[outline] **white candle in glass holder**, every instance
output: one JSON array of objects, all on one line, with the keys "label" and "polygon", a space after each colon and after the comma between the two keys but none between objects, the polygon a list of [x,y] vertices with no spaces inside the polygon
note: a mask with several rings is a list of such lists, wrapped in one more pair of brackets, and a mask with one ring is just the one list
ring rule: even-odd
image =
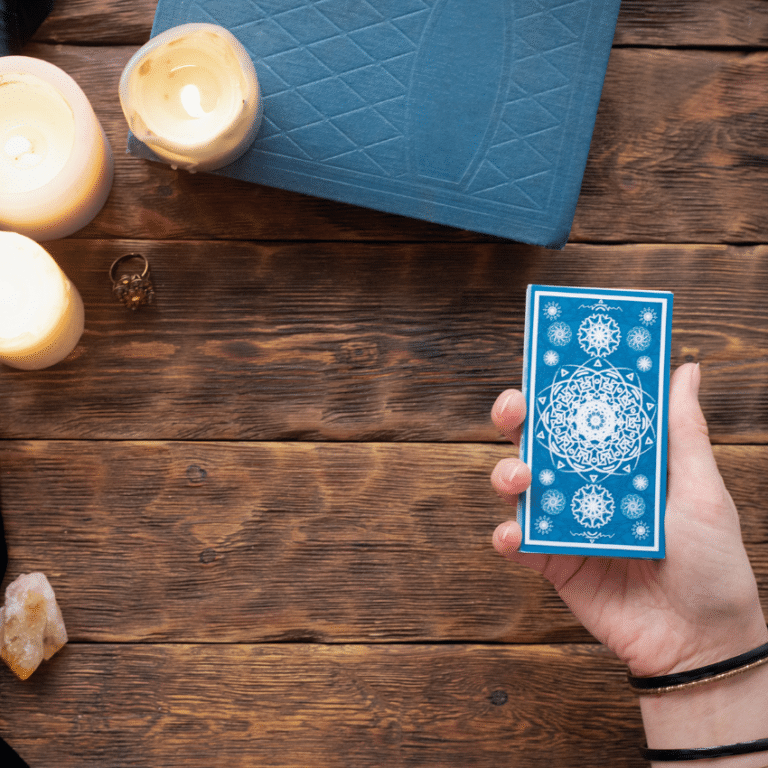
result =
[{"label": "white candle in glass holder", "polygon": [[0,56],[0,230],[11,230],[41,241],[65,237],[87,225],[102,208],[111,190],[113,179],[113,160],[111,148],[89,101],[74,79],[53,64],[25,56]]},{"label": "white candle in glass holder", "polygon": [[0,232],[0,362],[19,369],[34,370],[48,367],[61,361],[76,347],[84,328],[84,308],[80,294],[44,248],[31,239],[17,233]]},{"label": "white candle in glass holder", "polygon": [[172,28],[154,37],[133,56],[124,69],[119,86],[121,106],[133,135],[174,167],[192,171],[217,169],[232,162],[245,153],[254,140],[260,126],[262,114],[261,94],[253,63],[247,51],[232,33],[216,24],[191,23]]}]

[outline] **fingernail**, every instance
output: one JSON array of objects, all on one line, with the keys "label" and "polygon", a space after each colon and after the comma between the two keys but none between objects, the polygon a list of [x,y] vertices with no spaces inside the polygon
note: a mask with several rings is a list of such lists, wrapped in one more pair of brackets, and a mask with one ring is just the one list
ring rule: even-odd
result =
[{"label": "fingernail", "polygon": [[691,390],[693,395],[698,399],[698,395],[701,381],[701,374],[700,363],[696,363],[695,367],[691,374],[690,380],[690,384]]},{"label": "fingernail", "polygon": [[513,396],[513,392],[508,392],[505,397],[496,404],[496,412],[497,416],[501,416],[509,402]]},{"label": "fingernail", "polygon": [[520,463],[514,463],[511,470],[506,473],[505,479],[508,483],[512,482],[518,473],[521,467]]},{"label": "fingernail", "polygon": [[510,532],[517,525],[513,522],[509,522],[503,529],[501,533],[501,539],[506,542],[509,536]]}]

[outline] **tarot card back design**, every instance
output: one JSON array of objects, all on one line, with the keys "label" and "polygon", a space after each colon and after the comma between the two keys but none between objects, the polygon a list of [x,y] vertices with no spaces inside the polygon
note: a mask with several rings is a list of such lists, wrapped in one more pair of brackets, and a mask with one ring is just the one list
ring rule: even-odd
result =
[{"label": "tarot card back design", "polygon": [[523,388],[528,408],[519,454],[532,470],[532,485],[518,501],[518,518],[524,534],[520,551],[663,559],[669,366],[673,298],[672,293],[534,286],[528,287]]}]

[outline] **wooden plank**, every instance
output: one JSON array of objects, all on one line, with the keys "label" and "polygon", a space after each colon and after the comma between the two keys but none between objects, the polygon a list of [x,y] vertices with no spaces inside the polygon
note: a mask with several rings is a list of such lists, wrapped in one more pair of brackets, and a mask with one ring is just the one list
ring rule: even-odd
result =
[{"label": "wooden plank", "polygon": [[[623,0],[614,42],[618,45],[691,46],[765,46],[768,42],[768,15],[763,0],[709,0],[705,6],[697,0],[677,0],[673,3],[643,0]],[[35,36],[36,41],[68,44],[115,45],[142,44],[149,38],[157,0],[112,0],[108,3],[89,0],[69,0],[56,3],[52,14]]]},{"label": "wooden plank", "polygon": [[[768,229],[768,168],[765,151],[768,116],[768,53],[615,49],[611,58],[571,240],[598,242],[760,242]],[[127,128],[116,93],[121,70],[136,47],[98,48],[33,45],[28,53],[54,62],[74,76],[90,97],[116,152],[116,176],[112,194],[101,214],[80,235],[86,237],[279,240],[499,241],[479,234],[205,174],[194,175],[124,155]]]},{"label": "wooden plank", "polygon": [[765,126],[768,115],[768,90],[761,85],[768,75],[768,53],[740,54],[717,52],[614,49],[611,56],[571,236],[571,240],[665,242],[762,242],[768,230],[768,214],[757,210],[768,195],[768,161]]},{"label": "wooden plank", "polygon": [[[366,642],[583,642],[591,640],[541,576],[498,557],[490,543],[494,527],[514,514],[492,491],[488,476],[498,460],[511,452],[505,446],[392,444],[44,442],[0,442],[3,514],[11,560],[6,582],[23,572],[43,570],[54,586],[72,640],[88,642],[137,641],[237,643],[263,641]],[[768,522],[763,505],[768,491],[768,446],[724,446],[717,449],[718,462],[742,516],[744,536],[768,610]]]},{"label": "wooden plank", "polygon": [[[715,442],[768,442],[768,310],[764,296],[768,280],[768,247],[568,246],[555,260],[540,249],[509,244],[425,245],[283,243],[102,241],[68,239],[47,245],[82,293],[86,306],[86,332],[70,360],[39,373],[1,369],[0,437],[33,438],[417,440],[428,441],[492,441],[500,439],[488,418],[493,401],[504,388],[521,383],[525,286],[529,282],[611,287],[667,289],[676,293],[672,354],[673,366],[695,359],[703,365],[702,400]],[[157,292],[156,305],[131,313],[113,299],[108,272],[113,259],[137,249],[149,258]]]},{"label": "wooden plank", "polygon": [[22,684],[3,666],[0,672],[4,703],[0,713],[0,733],[34,768],[87,768],[182,765],[186,768],[378,768],[382,766],[406,768],[495,768],[500,765],[530,768],[596,768],[608,765],[643,768],[637,747],[644,742],[636,696],[628,690],[623,665],[598,647],[410,646],[192,646],[175,644],[163,646],[69,645]]},{"label": "wooden plank", "polygon": [[676,0],[672,2],[649,2],[645,0],[622,0],[620,13],[613,45],[640,45],[669,47],[682,46],[718,46],[765,47],[768,42],[768,14],[764,0],[711,0],[704,5],[694,0]]}]

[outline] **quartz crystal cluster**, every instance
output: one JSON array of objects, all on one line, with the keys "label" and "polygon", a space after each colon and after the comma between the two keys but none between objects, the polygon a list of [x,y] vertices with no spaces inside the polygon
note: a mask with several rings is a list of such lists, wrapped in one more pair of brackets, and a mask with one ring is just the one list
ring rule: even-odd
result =
[{"label": "quartz crystal cluster", "polygon": [[38,572],[21,575],[5,589],[5,605],[0,610],[0,657],[20,679],[25,680],[33,673],[43,659],[48,660],[67,642],[68,638],[61,612],[58,606],[53,589],[43,573]]}]

